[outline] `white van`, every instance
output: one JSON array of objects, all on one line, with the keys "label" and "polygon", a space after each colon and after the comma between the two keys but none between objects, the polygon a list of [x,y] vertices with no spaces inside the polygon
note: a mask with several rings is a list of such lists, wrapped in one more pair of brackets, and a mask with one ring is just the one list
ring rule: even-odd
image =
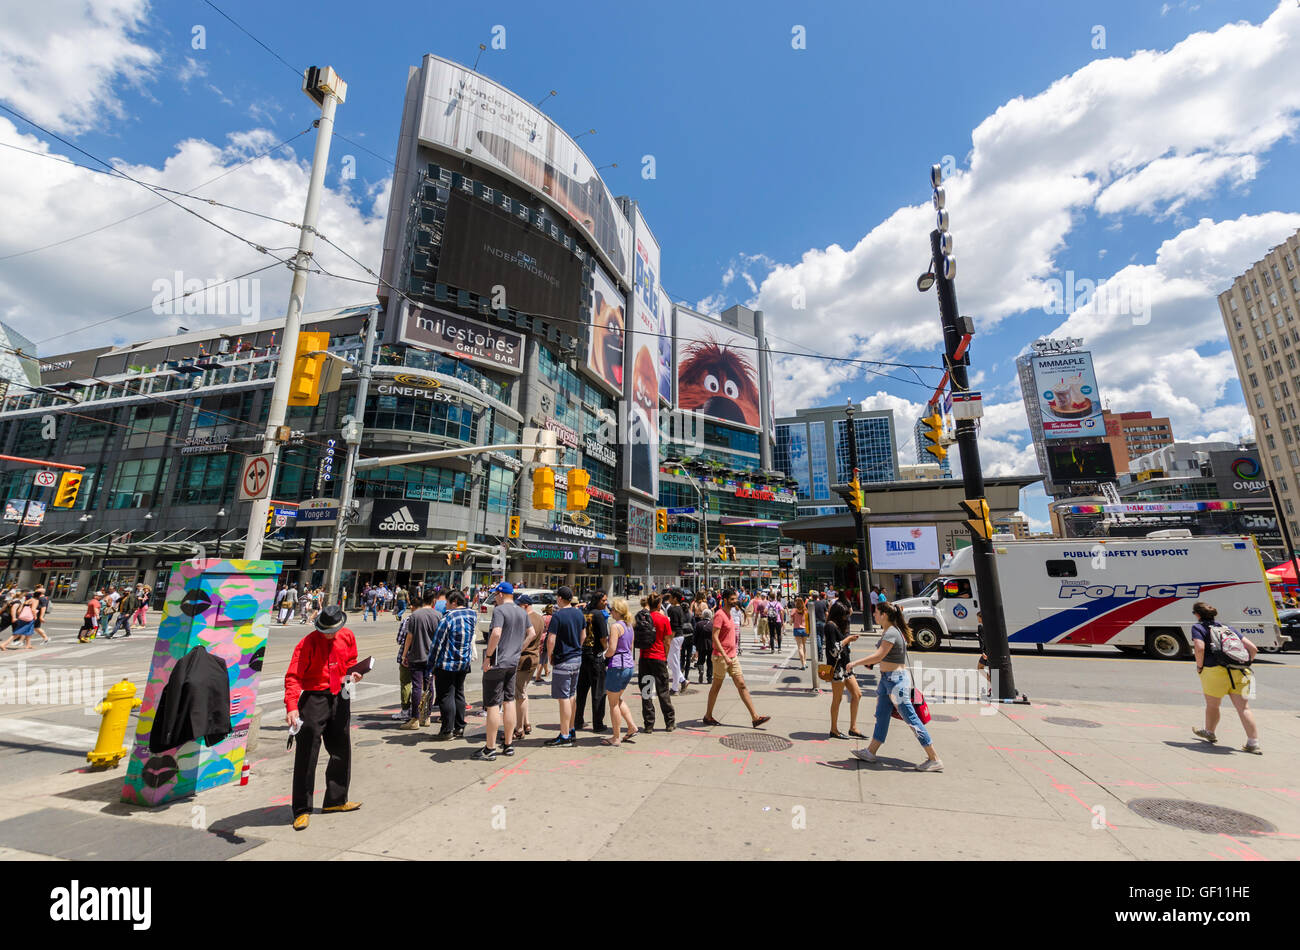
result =
[{"label": "white van", "polygon": [[[1143,539],[995,540],[995,561],[1010,646],[1077,647],[1112,646],[1122,651],[1172,659],[1190,654],[1193,603],[1204,600],[1217,608],[1219,621],[1233,627],[1267,653],[1280,650],[1285,641],[1255,542],[1251,536],[1192,537],[1184,532],[1161,532]],[[979,599],[973,568],[973,549],[965,547],[948,560],[937,578],[919,596],[896,601],[913,632],[917,650],[935,649],[946,639],[977,639]]]}]

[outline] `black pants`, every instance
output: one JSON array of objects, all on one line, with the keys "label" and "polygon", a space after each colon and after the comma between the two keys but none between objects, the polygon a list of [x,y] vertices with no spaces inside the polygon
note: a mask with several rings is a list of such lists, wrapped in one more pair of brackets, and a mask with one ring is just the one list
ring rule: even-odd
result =
[{"label": "black pants", "polygon": [[411,686],[410,717],[418,721],[422,712],[421,707],[425,696],[429,691],[430,684],[428,674],[422,661],[410,668]]},{"label": "black pants", "polygon": [[442,733],[450,733],[454,730],[463,732],[466,726],[465,711],[465,695],[464,686],[469,670],[453,671],[435,668],[434,675],[436,698],[435,702],[440,711]]},{"label": "black pants", "polygon": [[712,651],[711,637],[706,641],[702,640],[696,644],[697,650],[697,666],[705,678],[703,681],[711,684],[713,680]]},{"label": "black pants", "polygon": [[598,730],[604,727],[606,701],[605,692],[605,658],[601,655],[583,650],[576,691],[575,728],[584,728],[584,711],[587,694],[591,691],[592,721],[592,728]]},{"label": "black pants", "polygon": [[643,723],[647,731],[655,726],[655,712],[651,684],[657,693],[660,706],[663,713],[665,727],[675,727],[675,712],[669,691],[669,676],[667,662],[663,660],[641,658],[638,663],[638,678],[642,699]]},{"label": "black pants", "polygon": [[692,664],[692,656],[694,637],[693,636],[684,636],[681,642],[681,646],[680,669],[685,680],[689,681],[689,676]]},{"label": "black pants", "polygon": [[302,726],[295,738],[296,745],[292,791],[293,817],[312,812],[315,778],[320,747],[323,740],[328,757],[323,807],[330,807],[345,804],[348,799],[351,760],[350,741],[350,702],[339,695],[323,691],[308,691],[301,694],[298,705]]},{"label": "black pants", "polygon": [[781,647],[781,643],[782,623],[768,619],[769,642],[771,647],[773,653]]}]

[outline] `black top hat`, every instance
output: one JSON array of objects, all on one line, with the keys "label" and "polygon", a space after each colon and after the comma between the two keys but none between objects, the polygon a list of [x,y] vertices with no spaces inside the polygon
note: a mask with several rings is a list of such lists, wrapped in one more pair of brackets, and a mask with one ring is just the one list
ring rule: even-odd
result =
[{"label": "black top hat", "polygon": [[337,605],[329,605],[322,609],[315,622],[316,629],[323,633],[335,633],[347,624],[347,614]]}]

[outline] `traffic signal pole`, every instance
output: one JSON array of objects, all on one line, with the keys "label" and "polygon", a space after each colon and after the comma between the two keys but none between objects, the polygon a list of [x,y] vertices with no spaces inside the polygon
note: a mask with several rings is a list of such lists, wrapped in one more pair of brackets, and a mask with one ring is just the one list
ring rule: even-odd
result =
[{"label": "traffic signal pole", "polygon": [[[994,559],[994,543],[986,533],[972,530],[972,540],[975,576],[979,596],[978,607],[983,616],[984,642],[998,700],[1028,702],[1018,695],[1015,687],[1001,597]],[[953,260],[944,253],[942,232],[937,229],[930,233],[932,265],[942,324],[945,350],[945,364],[949,371],[954,392],[966,392],[969,388],[968,370],[969,348],[957,356],[967,332],[959,315],[954,287],[955,263],[948,275],[944,262]],[[956,437],[962,465],[965,499],[984,500],[985,489],[977,440],[976,419],[962,418],[956,421]]]},{"label": "traffic signal pole", "polygon": [[[287,441],[286,420],[289,394],[297,350],[308,272],[316,241],[316,226],[328,161],[336,108],[347,88],[330,70],[325,70],[331,80],[323,77],[315,89],[307,89],[304,79],[304,91],[320,103],[321,111],[298,250],[292,264],[293,276],[281,342],[281,347],[261,454],[270,455],[269,484],[265,497],[252,500],[243,557],[252,560],[261,559],[263,548],[263,527],[275,488],[282,444]],[[314,78],[315,69],[307,71]]]},{"label": "traffic signal pole", "polygon": [[[869,547],[867,541],[867,527],[870,510],[859,503],[849,505],[854,517],[857,547],[861,604],[863,614],[864,630],[871,631],[874,619],[870,612],[869,584],[870,576]],[[854,492],[860,490],[860,481],[856,427],[854,423],[854,407],[851,402],[846,408],[850,461],[853,475],[852,484]]]}]

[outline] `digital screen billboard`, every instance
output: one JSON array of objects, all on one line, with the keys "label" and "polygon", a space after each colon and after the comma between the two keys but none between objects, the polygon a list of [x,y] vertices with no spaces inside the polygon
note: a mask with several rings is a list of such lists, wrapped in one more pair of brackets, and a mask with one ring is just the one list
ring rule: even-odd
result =
[{"label": "digital screen billboard", "polygon": [[492,169],[520,183],[560,208],[603,251],[613,269],[626,280],[630,278],[631,226],[618,209],[615,200],[590,161],[567,134],[530,103],[481,75],[429,54],[424,59],[424,84],[418,136],[420,142]]},{"label": "digital screen billboard", "polygon": [[1113,481],[1117,475],[1110,446],[1104,443],[1077,445],[1051,445],[1046,446],[1051,480],[1056,484],[1087,483]]},{"label": "digital screen billboard", "polygon": [[635,245],[633,297],[630,307],[631,319],[625,356],[625,382],[628,444],[625,449],[625,480],[629,489],[657,499],[658,491],[659,329],[658,309],[660,304],[658,281],[659,249],[638,209],[635,213]]},{"label": "digital screen billboard", "polygon": [[676,311],[677,408],[697,412],[726,423],[743,425],[758,430],[761,426],[760,387],[755,339],[727,326],[679,307]]},{"label": "digital screen billboard", "polygon": [[[498,300],[506,307],[526,313],[572,320],[581,308],[582,263],[572,252],[541,233],[538,229],[506,215],[487,202],[454,190],[450,191],[437,275],[440,282]],[[498,286],[505,291],[502,301],[495,291]]]},{"label": "digital screen billboard", "polygon": [[873,571],[883,572],[894,571],[938,571],[940,565],[936,526],[921,525],[896,527],[871,527],[869,532],[871,567]]},{"label": "digital screen billboard", "polygon": [[625,299],[601,267],[597,266],[592,268],[593,286],[589,318],[589,337],[587,357],[587,367],[593,377],[607,385],[614,394],[621,396],[624,391],[624,342],[627,323]]},{"label": "digital screen billboard", "polygon": [[658,370],[659,395],[661,402],[672,406],[673,396],[672,346],[673,344],[673,311],[671,300],[660,286],[659,293],[658,324],[658,336],[657,340],[659,361]]},{"label": "digital screen billboard", "polygon": [[1086,351],[1033,357],[1032,369],[1045,439],[1075,438],[1106,435],[1102,414],[1103,408],[1099,395],[1091,354]]}]

